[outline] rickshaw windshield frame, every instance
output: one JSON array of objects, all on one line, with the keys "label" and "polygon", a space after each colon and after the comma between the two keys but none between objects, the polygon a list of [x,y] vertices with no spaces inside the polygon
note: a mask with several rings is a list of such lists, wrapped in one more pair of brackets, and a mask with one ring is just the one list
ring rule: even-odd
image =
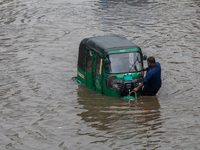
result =
[{"label": "rickshaw windshield frame", "polygon": [[140,51],[128,51],[130,52],[113,53],[107,54],[106,57],[109,61],[109,63],[107,64],[105,64],[105,72],[111,74],[131,73],[140,72],[143,70],[142,56]]}]

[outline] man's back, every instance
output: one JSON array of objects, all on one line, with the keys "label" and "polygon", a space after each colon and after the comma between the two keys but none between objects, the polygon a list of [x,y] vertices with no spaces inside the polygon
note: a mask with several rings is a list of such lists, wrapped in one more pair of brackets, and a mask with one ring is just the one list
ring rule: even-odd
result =
[{"label": "man's back", "polygon": [[156,90],[160,88],[162,83],[161,82],[161,67],[159,62],[156,62],[156,64],[154,66],[146,68],[147,70],[147,71],[144,81],[143,80],[144,87],[149,89],[150,90]]}]

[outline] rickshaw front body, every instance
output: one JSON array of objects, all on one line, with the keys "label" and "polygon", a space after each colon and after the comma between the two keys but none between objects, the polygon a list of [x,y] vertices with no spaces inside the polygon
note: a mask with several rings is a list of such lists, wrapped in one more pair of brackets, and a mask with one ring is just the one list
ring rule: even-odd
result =
[{"label": "rickshaw front body", "polygon": [[[100,37],[95,37],[83,39],[80,44],[79,49],[78,63],[77,74],[77,82],[84,84],[91,89],[107,96],[118,97],[125,96],[129,95],[131,91],[141,83],[143,79],[143,74],[141,74],[143,71],[143,55],[141,49],[130,41],[122,37],[116,36],[98,36]],[[137,93],[138,97],[141,93],[140,89]]]}]

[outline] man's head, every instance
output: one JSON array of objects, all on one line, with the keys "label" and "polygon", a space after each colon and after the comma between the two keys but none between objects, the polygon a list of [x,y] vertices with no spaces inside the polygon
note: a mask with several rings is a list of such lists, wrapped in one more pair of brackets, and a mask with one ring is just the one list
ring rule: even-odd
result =
[{"label": "man's head", "polygon": [[155,65],[155,58],[151,56],[151,58],[150,56],[147,60],[147,64],[150,68],[151,67]]}]

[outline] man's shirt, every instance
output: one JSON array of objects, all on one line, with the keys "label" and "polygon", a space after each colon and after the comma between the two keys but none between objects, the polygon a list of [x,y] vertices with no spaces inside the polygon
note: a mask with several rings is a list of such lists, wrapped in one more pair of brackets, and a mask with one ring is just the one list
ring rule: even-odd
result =
[{"label": "man's shirt", "polygon": [[143,81],[144,87],[149,89],[150,90],[158,90],[161,86],[162,82],[161,84],[161,67],[159,62],[155,62],[157,63],[153,66],[152,67],[148,67],[146,68],[147,72],[144,80]]}]

